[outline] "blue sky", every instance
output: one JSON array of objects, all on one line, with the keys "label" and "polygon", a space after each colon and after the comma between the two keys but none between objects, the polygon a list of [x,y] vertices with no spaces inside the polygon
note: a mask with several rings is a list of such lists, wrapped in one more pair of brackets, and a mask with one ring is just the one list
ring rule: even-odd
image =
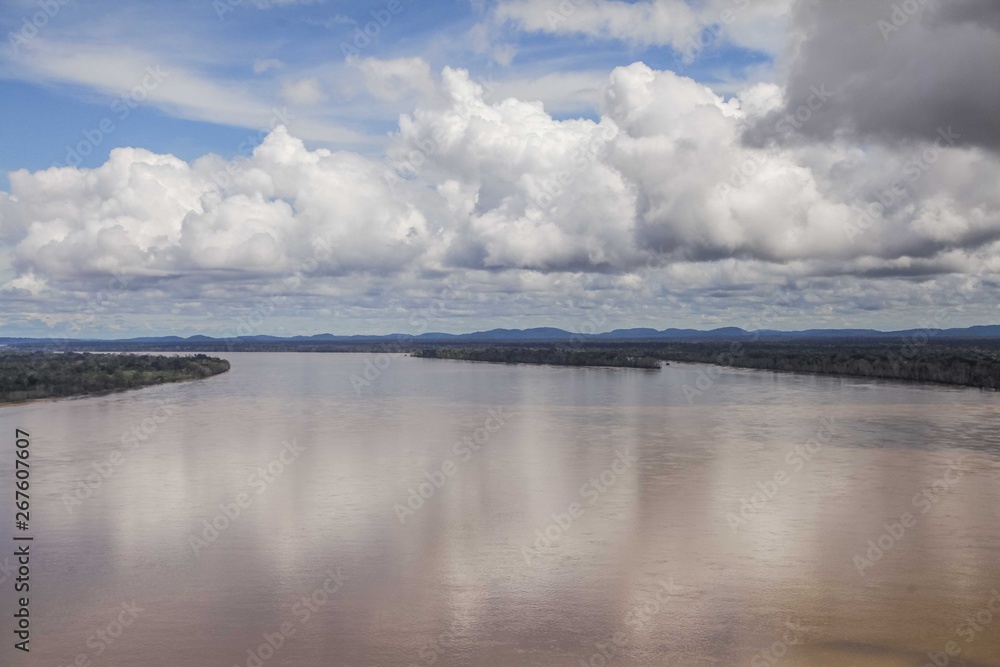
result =
[{"label": "blue sky", "polygon": [[[512,61],[498,64],[473,31],[489,17],[490,5],[462,0],[431,2],[400,2],[400,13],[388,14],[386,0],[344,2],[298,3],[191,0],[147,0],[133,4],[105,0],[54,2],[59,9],[27,42],[11,41],[11,34],[25,36],[24,25],[43,10],[38,2],[17,0],[0,5],[0,28],[7,37],[7,48],[0,50],[0,96],[8,102],[0,107],[0,169],[5,189],[7,172],[22,169],[34,171],[65,163],[68,155],[105,118],[114,116],[109,105],[130,93],[128,82],[114,76],[89,80],[58,67],[44,72],[23,65],[22,55],[41,42],[56,42],[133,58],[141,65],[161,62],[168,72],[174,62],[219,87],[260,88],[260,101],[279,107],[290,103],[273,90],[281,81],[319,71],[336,78],[345,68],[341,45],[354,46],[356,30],[382,15],[394,17],[359,54],[382,59],[420,56],[436,70],[446,65],[464,67],[477,77],[502,81],[532,80],[552,71],[590,75],[641,60],[657,69],[673,69],[708,83],[747,79],[748,70],[756,71],[772,62],[768,53],[716,40],[692,62],[684,63],[678,51],[666,45],[641,45],[625,40],[598,40],[578,34],[560,37],[517,31],[506,25],[491,26],[490,42],[511,49]],[[87,156],[81,156],[84,168],[100,166],[116,146],[138,146],[190,160],[210,152],[231,158],[248,135],[264,127],[243,119],[236,125],[224,114],[186,109],[164,100],[146,100]],[[323,115],[323,123],[358,134],[358,142],[314,139],[308,143],[372,151],[396,123],[396,116],[406,108],[375,104],[347,86],[345,91],[329,93]],[[555,117],[594,116],[595,109],[553,95]],[[254,74],[253,65],[279,60],[263,73]]]},{"label": "blue sky", "polygon": [[[1000,321],[1000,224],[999,93],[987,85],[1000,58],[1000,21],[970,19],[1000,12],[986,0],[930,0],[898,29],[885,33],[894,0],[821,3],[808,0],[450,0],[436,2],[305,0],[6,0],[0,7],[0,335],[113,336],[158,334],[459,332],[498,327],[560,326],[572,330],[642,326],[778,328],[843,327],[905,328],[924,325],[957,326]],[[944,128],[956,138],[941,144]]]}]

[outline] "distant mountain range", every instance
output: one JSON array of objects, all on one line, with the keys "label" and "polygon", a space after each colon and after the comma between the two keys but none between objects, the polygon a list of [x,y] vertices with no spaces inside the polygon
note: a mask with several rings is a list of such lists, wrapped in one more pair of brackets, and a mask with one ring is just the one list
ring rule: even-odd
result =
[{"label": "distant mountain range", "polygon": [[[453,334],[434,332],[413,336],[405,334],[340,336],[328,333],[311,336],[280,337],[263,335],[253,336],[240,336],[235,339],[247,343],[359,343],[392,342],[403,340],[431,343],[490,342],[550,342],[587,340],[592,341],[746,341],[750,339],[763,341],[871,339],[901,339],[926,336],[933,339],[950,340],[1000,339],[1000,325],[944,329],[913,329],[887,332],[870,329],[814,329],[799,331],[762,330],[751,332],[734,326],[706,331],[674,328],[659,330],[648,328],[621,329],[597,334],[577,334],[557,328],[499,329],[463,334]],[[171,344],[227,342],[234,339],[198,335],[185,338],[176,336],[146,337],[113,340],[105,339],[77,339],[74,343],[100,342],[104,343]],[[0,338],[0,345],[36,345],[63,341],[56,339],[32,338]]]}]

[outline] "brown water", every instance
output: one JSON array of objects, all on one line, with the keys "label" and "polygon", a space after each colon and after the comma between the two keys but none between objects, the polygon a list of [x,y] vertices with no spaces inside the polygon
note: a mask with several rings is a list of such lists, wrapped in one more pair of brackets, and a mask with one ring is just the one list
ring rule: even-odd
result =
[{"label": "brown water", "polygon": [[[727,370],[707,387],[702,365],[671,365],[660,372],[491,365],[394,357],[369,385],[359,386],[368,355],[232,354],[232,372],[209,380],[99,397],[0,408],[0,487],[5,507],[0,539],[11,546],[14,428],[32,434],[31,653],[13,650],[13,578],[0,569],[1,665],[106,665],[232,666],[505,665],[901,665],[945,664],[948,642],[960,651],[947,665],[1000,665],[1000,400],[1000,396],[964,389]],[[92,488],[68,503],[89,475]],[[267,633],[279,648],[259,650]],[[205,534],[205,519],[224,528]],[[145,440],[122,438],[135,427]]]}]

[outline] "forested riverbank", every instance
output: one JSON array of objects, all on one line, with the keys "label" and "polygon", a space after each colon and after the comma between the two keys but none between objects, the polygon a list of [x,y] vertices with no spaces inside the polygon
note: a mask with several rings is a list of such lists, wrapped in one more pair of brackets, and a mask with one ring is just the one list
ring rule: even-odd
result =
[{"label": "forested riverbank", "polygon": [[153,355],[34,352],[17,352],[1,351],[0,356],[0,403],[12,403],[32,400],[104,393],[167,383],[205,378],[229,371],[229,361],[200,354],[189,356],[171,356]]},{"label": "forested riverbank", "polygon": [[937,383],[1000,390],[1000,344],[994,341],[974,343],[935,342],[921,344],[905,340],[902,344],[864,343],[809,344],[805,343],[734,343],[730,344],[698,343],[665,346],[652,353],[657,357],[682,362],[705,363],[742,368]]},{"label": "forested riverbank", "polygon": [[410,353],[412,357],[435,359],[445,359],[501,363],[512,363],[550,365],[622,367],[655,370],[661,368],[661,362],[654,357],[617,349],[579,349],[556,346],[535,347],[515,346],[502,346],[459,347],[445,346],[418,349]]},{"label": "forested riverbank", "polygon": [[[898,340],[868,339],[761,341],[750,333],[723,340],[682,342],[638,341],[599,341],[505,342],[501,341],[421,343],[404,336],[392,341],[323,342],[311,341],[260,341],[233,343],[229,352],[284,352],[365,353],[370,354],[407,353],[420,358],[570,366],[595,366],[655,369],[669,361],[701,363],[752,369],[936,383],[994,390],[1000,390],[1000,339],[966,340],[908,336]],[[82,342],[74,343],[83,349],[137,352],[154,350],[184,353],[214,353],[227,349],[220,341],[187,341],[170,343]],[[199,364],[212,366],[205,354],[201,354]],[[130,387],[113,384],[101,391]],[[23,381],[15,390],[25,391]]]},{"label": "forested riverbank", "polygon": [[925,382],[1000,390],[1000,341],[961,342],[949,341],[888,343],[884,342],[743,342],[735,340],[726,342],[601,344],[498,345],[460,346],[444,345],[420,347],[411,353],[415,357],[508,363],[525,363],[582,366],[614,366],[657,369],[662,362],[670,361],[708,364],[764,370]]}]

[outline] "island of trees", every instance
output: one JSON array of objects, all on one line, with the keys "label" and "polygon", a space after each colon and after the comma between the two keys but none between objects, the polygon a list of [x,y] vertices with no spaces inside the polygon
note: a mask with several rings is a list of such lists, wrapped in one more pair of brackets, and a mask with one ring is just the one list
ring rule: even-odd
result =
[{"label": "island of trees", "polygon": [[11,403],[37,399],[96,394],[143,387],[159,384],[205,378],[229,371],[229,361],[200,354],[192,356],[169,356],[120,354],[60,353],[40,351],[30,352],[0,351],[0,403]]},{"label": "island of trees", "polygon": [[662,361],[700,363],[753,369],[948,384],[1000,391],[1000,341],[945,341],[923,342],[847,341],[745,342],[734,340],[710,342],[616,344],[612,343],[555,344],[526,346],[522,344],[465,346],[440,345],[415,349],[411,356],[425,358],[499,362],[587,366],[617,366],[639,368],[659,368]]},{"label": "island of trees", "polygon": [[449,359],[486,362],[578,366],[622,367],[646,369],[661,369],[661,361],[640,351],[630,351],[611,348],[605,349],[579,349],[563,346],[532,347],[507,345],[503,346],[456,347],[446,346],[419,349],[412,352],[411,356],[423,358]]}]

